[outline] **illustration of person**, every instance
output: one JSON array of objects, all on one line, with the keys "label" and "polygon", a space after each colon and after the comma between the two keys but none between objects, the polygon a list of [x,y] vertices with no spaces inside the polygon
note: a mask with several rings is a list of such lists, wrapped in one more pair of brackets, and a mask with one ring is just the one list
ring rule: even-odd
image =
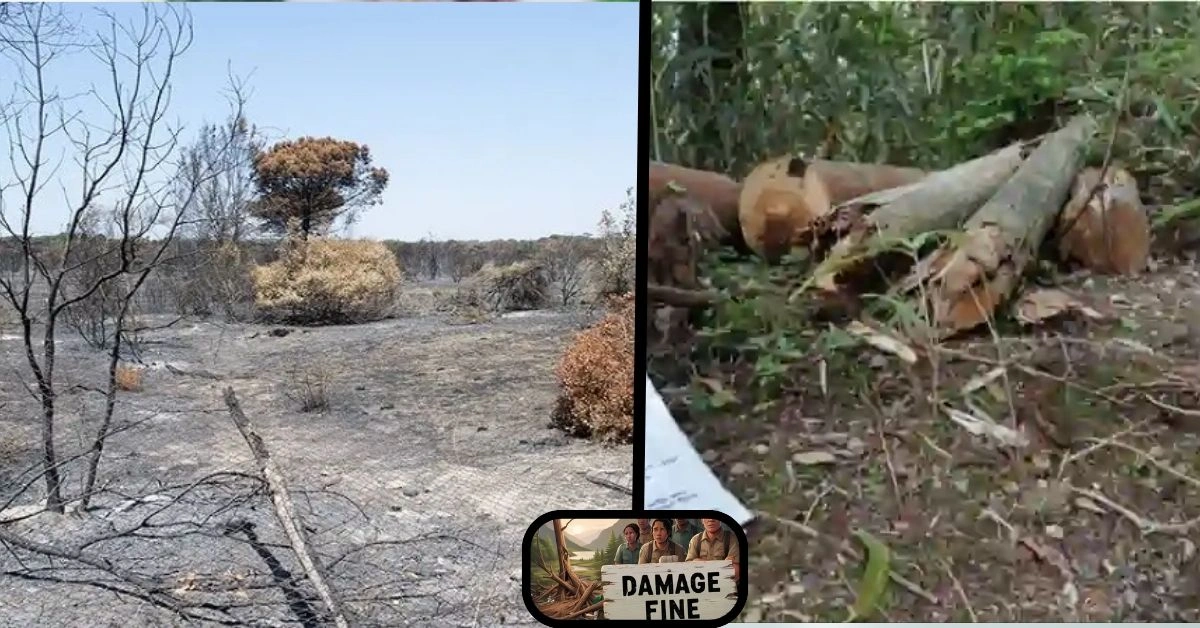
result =
[{"label": "illustration of person", "polygon": [[675,520],[674,530],[672,531],[671,538],[676,544],[683,548],[687,547],[694,536],[702,531],[700,526],[692,519],[679,518]]},{"label": "illustration of person", "polygon": [[623,534],[625,542],[618,547],[613,565],[630,564],[638,564],[640,548],[638,544],[641,532],[641,528],[636,523],[631,523],[624,527]]},{"label": "illustration of person", "polygon": [[651,527],[652,540],[641,547],[638,564],[659,563],[661,558],[670,556],[679,561],[684,560],[684,549],[669,538],[669,531],[672,523],[666,519],[653,519]]},{"label": "illustration of person", "polygon": [[739,578],[740,571],[739,558],[739,547],[737,537],[718,520],[702,518],[703,531],[693,537],[688,546],[686,561],[731,560],[733,565],[735,580]]}]

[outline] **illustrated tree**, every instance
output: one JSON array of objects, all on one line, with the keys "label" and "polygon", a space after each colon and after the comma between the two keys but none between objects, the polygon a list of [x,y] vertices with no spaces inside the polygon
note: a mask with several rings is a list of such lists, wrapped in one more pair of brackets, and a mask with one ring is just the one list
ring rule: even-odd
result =
[{"label": "illustrated tree", "polygon": [[306,241],[310,235],[326,232],[341,218],[346,224],[352,223],[362,209],[377,204],[390,177],[385,169],[373,166],[369,147],[354,142],[330,138],[303,137],[296,140],[282,141],[254,156],[253,163],[255,182],[260,197],[252,208],[253,214],[262,220],[267,230],[283,235],[293,232]]},{"label": "illustrated tree", "polygon": [[548,616],[557,619],[571,619],[594,613],[602,608],[602,603],[591,604],[592,596],[600,586],[600,581],[588,582],[580,577],[571,564],[565,531],[573,520],[562,520],[556,519],[551,522],[554,538],[554,546],[557,557],[557,564],[553,567],[544,561],[539,564],[539,568],[551,578],[553,584],[539,593],[537,597],[544,601],[538,605],[540,610]]},{"label": "illustrated tree", "polygon": [[602,564],[612,564],[616,557],[617,552],[622,544],[622,539],[617,536],[617,532],[614,530],[610,532],[610,538],[603,552],[603,559]]}]

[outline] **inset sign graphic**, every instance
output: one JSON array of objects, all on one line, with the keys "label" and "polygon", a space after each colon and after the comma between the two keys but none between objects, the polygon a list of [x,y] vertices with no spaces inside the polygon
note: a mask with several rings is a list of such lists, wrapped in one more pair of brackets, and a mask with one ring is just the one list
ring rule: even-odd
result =
[{"label": "inset sign graphic", "polygon": [[693,626],[721,626],[735,618],[745,603],[746,534],[730,516],[714,511],[557,511],[541,516],[527,531],[524,544],[523,597],[532,615],[546,625],[557,626],[580,620],[686,622]]}]

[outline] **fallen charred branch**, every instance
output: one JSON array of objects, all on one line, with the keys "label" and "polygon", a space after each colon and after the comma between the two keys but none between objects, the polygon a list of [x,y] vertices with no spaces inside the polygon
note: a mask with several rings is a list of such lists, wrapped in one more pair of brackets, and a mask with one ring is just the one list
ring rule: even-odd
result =
[{"label": "fallen charred branch", "polygon": [[277,518],[303,570],[329,612],[331,621],[339,628],[348,628],[349,624],[341,612],[340,607],[318,566],[315,556],[310,550],[304,534],[304,528],[297,516],[285,482],[273,462],[262,438],[258,435],[240,407],[233,389],[228,387],[223,392],[224,400],[233,421],[255,457],[271,497]]}]

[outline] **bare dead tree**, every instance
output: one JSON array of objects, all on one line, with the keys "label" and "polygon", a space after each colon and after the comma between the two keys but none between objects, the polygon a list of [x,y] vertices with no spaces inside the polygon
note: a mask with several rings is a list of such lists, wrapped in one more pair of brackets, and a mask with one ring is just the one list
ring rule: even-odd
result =
[{"label": "bare dead tree", "polygon": [[[106,407],[92,450],[82,494],[85,508],[111,422],[122,336],[135,294],[166,259],[191,197],[180,197],[173,175],[188,164],[174,161],[180,131],[167,123],[173,69],[192,41],[191,23],[187,13],[174,7],[145,7],[137,23],[125,23],[109,12],[99,13],[106,23],[104,30],[84,35],[69,22],[61,6],[40,4],[19,13],[17,19],[1,26],[0,49],[18,80],[12,96],[0,115],[9,149],[8,171],[0,181],[0,236],[19,247],[23,255],[16,277],[0,278],[0,292],[16,312],[20,323],[25,359],[36,384],[35,394],[41,406],[42,457],[48,510],[62,513],[64,502],[55,436],[57,384],[55,367],[58,336],[66,311],[104,290],[117,291],[117,311],[113,313]],[[104,68],[104,83],[78,95],[64,95],[53,89],[49,71],[60,57],[77,53],[90,54]],[[66,231],[48,244],[35,246],[33,220],[66,205]],[[57,151],[74,155],[72,176],[79,180],[72,195],[65,180],[59,182],[64,199],[48,202],[46,188],[63,174],[64,161],[52,162],[49,155]],[[90,255],[78,255],[89,220],[105,225],[116,236]],[[73,276],[98,263],[107,268],[77,290],[68,290]],[[193,181],[191,196],[219,173],[211,171]]]},{"label": "bare dead tree", "polygon": [[457,283],[481,269],[486,261],[486,255],[481,245],[477,242],[468,242],[452,240],[442,243],[443,259],[442,264],[451,280]]},{"label": "bare dead tree", "polygon": [[[177,179],[176,195],[186,217],[181,223],[178,247],[189,255],[185,273],[175,273],[172,291],[176,311],[182,315],[209,315],[219,310],[228,321],[243,317],[250,308],[252,293],[245,240],[260,231],[249,210],[257,198],[252,159],[268,142],[264,132],[248,122],[238,105],[222,123],[203,126],[192,144],[183,150],[183,166]],[[242,104],[248,97],[245,81],[230,73],[228,97],[233,102]]]},{"label": "bare dead tree", "polygon": [[626,198],[615,211],[605,210],[602,215],[600,223],[601,251],[599,260],[600,282],[600,296],[626,293],[633,290],[636,266],[636,201],[631,188],[626,192]]},{"label": "bare dead tree", "polygon": [[444,245],[435,238],[432,233],[418,242],[418,247],[421,252],[420,259],[421,269],[430,280],[436,280],[441,273]]},{"label": "bare dead tree", "polygon": [[[250,123],[239,108],[222,123],[202,125],[195,141],[184,150],[186,167],[181,170],[176,193],[187,206],[188,217],[181,226],[181,236],[215,244],[236,243],[256,234],[256,225],[248,211],[256,195],[253,167],[253,155],[266,146],[267,140],[262,130]],[[244,102],[249,96],[245,81],[230,72],[229,98],[237,102]]]},{"label": "bare dead tree", "polygon": [[589,252],[584,237],[553,236],[541,243],[538,259],[545,271],[562,307],[566,307],[577,301],[582,292],[590,265]]}]

